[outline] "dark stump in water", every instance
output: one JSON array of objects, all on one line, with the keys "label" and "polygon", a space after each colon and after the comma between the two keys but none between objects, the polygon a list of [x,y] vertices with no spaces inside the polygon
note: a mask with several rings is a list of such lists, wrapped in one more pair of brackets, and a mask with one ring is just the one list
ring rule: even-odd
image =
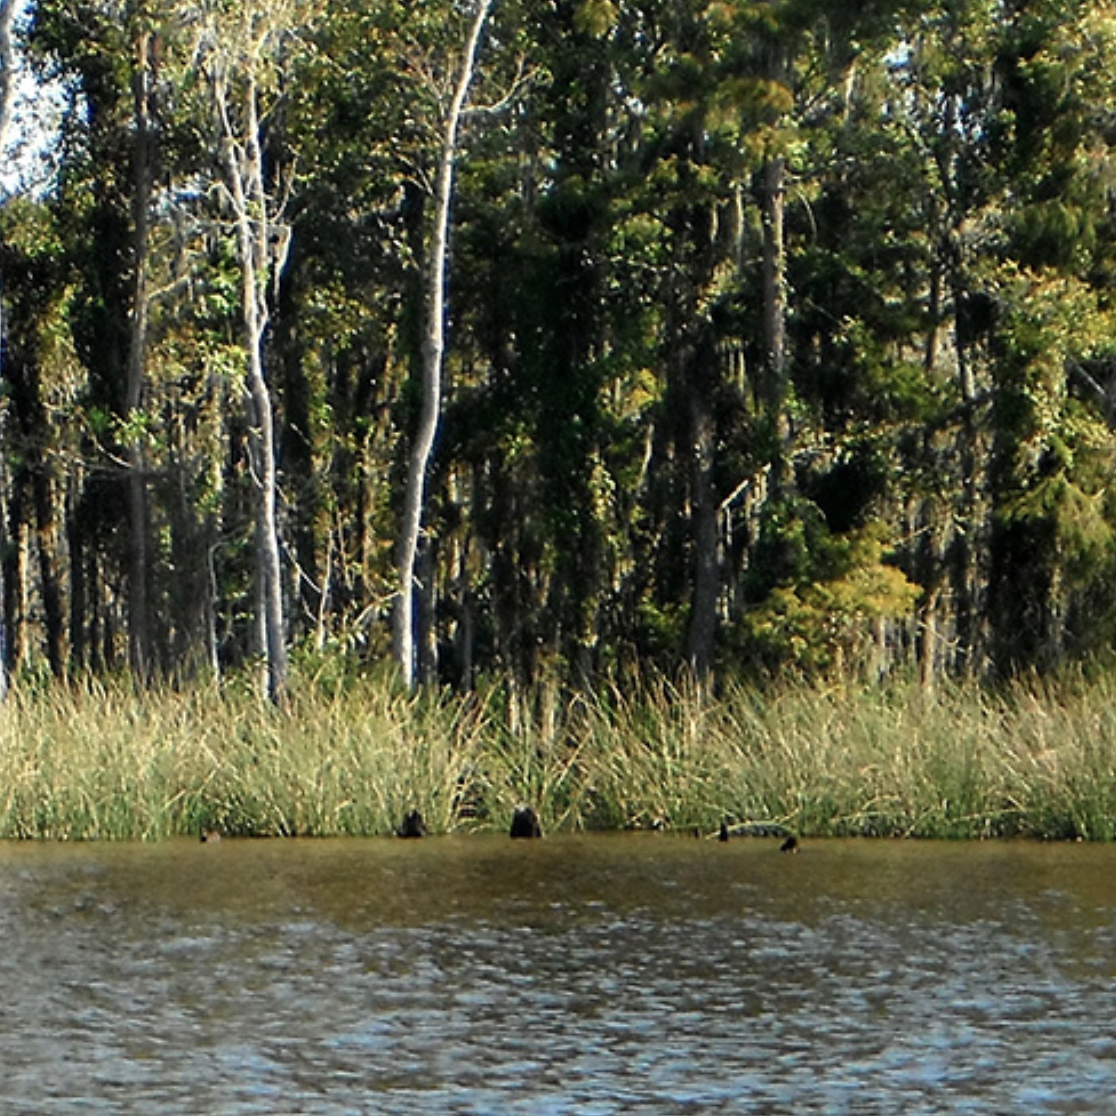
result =
[{"label": "dark stump in water", "polygon": [[397,833],[400,838],[413,839],[421,838],[427,836],[427,827],[422,814],[418,809],[414,809],[405,815]]},{"label": "dark stump in water", "polygon": [[538,817],[534,810],[528,806],[518,806],[514,812],[510,829],[510,836],[514,839],[522,839],[541,838],[542,832]]}]

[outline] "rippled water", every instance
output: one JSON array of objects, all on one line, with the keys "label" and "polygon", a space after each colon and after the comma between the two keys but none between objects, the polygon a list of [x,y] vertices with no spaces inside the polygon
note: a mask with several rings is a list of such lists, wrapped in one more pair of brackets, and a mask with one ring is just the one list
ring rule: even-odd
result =
[{"label": "rippled water", "polygon": [[767,841],[720,843],[650,835],[564,838],[522,844],[491,838],[398,841],[173,843],[154,846],[4,846],[0,857],[0,1113],[264,1114],[443,1113],[605,1116],[615,1113],[1116,1113],[1116,848],[1069,846],[821,842],[784,857]]}]

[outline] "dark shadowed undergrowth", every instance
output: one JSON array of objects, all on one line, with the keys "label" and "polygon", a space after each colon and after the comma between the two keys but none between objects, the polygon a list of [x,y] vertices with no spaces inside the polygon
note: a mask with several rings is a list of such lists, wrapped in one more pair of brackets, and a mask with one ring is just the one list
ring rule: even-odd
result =
[{"label": "dark shadowed undergrowth", "polygon": [[721,822],[777,824],[804,836],[1007,837],[1108,840],[1116,836],[1116,681],[1105,678],[1019,683],[998,692],[963,686],[936,689],[733,685],[711,699],[691,685],[652,681],[572,694],[547,686],[523,696],[495,686],[475,696],[410,694],[383,680],[297,685],[287,709],[270,709],[239,685],[139,693],[126,683],[87,680],[43,687],[14,687],[0,711],[0,838],[156,839],[214,829],[243,836],[391,834],[409,809],[421,809],[431,833],[505,828],[518,802],[535,804],[548,831],[657,827],[710,834]]}]

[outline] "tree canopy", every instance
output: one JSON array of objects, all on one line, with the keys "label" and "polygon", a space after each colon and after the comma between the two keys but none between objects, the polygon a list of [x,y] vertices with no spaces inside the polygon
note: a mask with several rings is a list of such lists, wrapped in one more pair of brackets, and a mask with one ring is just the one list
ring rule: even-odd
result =
[{"label": "tree canopy", "polygon": [[1106,653],[1116,637],[1116,236],[1116,19],[1108,5],[1082,0],[877,0],[840,9],[812,0],[500,0],[491,5],[453,149],[437,438],[423,467],[421,531],[403,574],[398,557],[429,383],[429,315],[447,122],[478,5],[466,1],[33,0],[13,39],[36,75],[66,93],[50,178],[1,197],[0,616],[9,671],[135,670],[146,679],[231,671],[264,656],[335,653],[365,664],[392,656],[392,611],[401,589],[411,594],[416,677],[468,688],[484,673],[529,682],[551,671],[580,683],[633,664],[700,674],[770,671],[1002,675]]}]

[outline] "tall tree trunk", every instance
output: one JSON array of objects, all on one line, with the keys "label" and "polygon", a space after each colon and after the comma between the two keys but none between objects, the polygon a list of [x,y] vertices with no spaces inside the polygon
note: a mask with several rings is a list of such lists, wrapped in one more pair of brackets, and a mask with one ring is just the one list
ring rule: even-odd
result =
[{"label": "tall tree trunk", "polygon": [[[16,8],[16,0],[0,0],[0,158],[5,152],[7,133],[10,121],[13,87],[12,79],[14,50],[11,32]],[[9,662],[8,629],[12,613],[8,610],[7,561],[0,558],[0,701],[6,696]],[[7,504],[6,477],[3,470],[3,460],[6,450],[2,416],[0,416],[0,524],[7,523]],[[6,342],[2,277],[0,277],[0,380],[3,375],[3,361]]]},{"label": "tall tree trunk", "polygon": [[945,226],[940,239],[941,266],[950,299],[957,382],[962,407],[958,444],[960,490],[956,518],[959,529],[955,531],[951,545],[954,619],[957,644],[964,658],[958,665],[963,674],[975,677],[984,671],[987,645],[988,526],[984,494],[987,487],[987,465],[981,444],[973,354],[968,321],[969,279],[962,231],[972,214],[967,208],[960,162],[958,122],[960,112],[956,96],[946,98],[944,117],[935,156],[943,200]]},{"label": "tall tree trunk", "polygon": [[35,542],[38,554],[38,567],[45,634],[47,658],[53,677],[64,677],[67,667],[65,610],[59,563],[60,533],[55,511],[57,494],[46,466],[40,464],[32,479],[36,531]]},{"label": "tall tree trunk", "polygon": [[4,154],[8,130],[11,119],[11,107],[14,95],[14,85],[12,79],[15,54],[12,36],[13,25],[17,7],[17,0],[0,0],[0,155]]},{"label": "tall tree trunk", "polygon": [[416,645],[416,678],[421,685],[431,685],[437,681],[439,666],[439,649],[436,619],[438,590],[437,579],[438,553],[439,548],[431,538],[427,537],[422,542],[416,556],[416,569],[421,591],[418,595],[416,613],[419,629]]},{"label": "tall tree trunk", "polygon": [[771,156],[763,167],[762,200],[763,266],[763,313],[765,350],[766,402],[769,412],[768,416],[776,442],[773,478],[776,495],[780,493],[790,480],[789,460],[791,432],[786,406],[787,384],[787,356],[786,327],[788,299],[786,277],[785,222],[786,166],[783,156]]},{"label": "tall tree trunk", "polygon": [[395,655],[406,685],[413,688],[416,678],[415,600],[416,582],[416,560],[424,513],[427,475],[441,417],[445,336],[446,277],[451,203],[453,196],[460,124],[475,71],[478,46],[494,0],[477,0],[453,93],[443,125],[435,183],[433,227],[425,267],[424,300],[424,332],[421,358],[422,408],[407,468],[398,549],[398,594],[395,611]]},{"label": "tall tree trunk", "polygon": [[4,504],[4,549],[0,559],[2,566],[0,577],[2,628],[0,632],[0,664],[5,686],[13,671],[23,661],[27,587],[27,532],[24,525],[26,514],[23,497],[16,488],[7,489]]},{"label": "tall tree trunk", "polygon": [[[139,418],[143,403],[149,316],[148,279],[151,203],[155,169],[155,144],[151,114],[151,87],[154,74],[153,42],[150,32],[142,31],[137,37],[133,84],[136,133],[134,151],[134,269],[126,405],[128,419]],[[129,447],[128,499],[130,527],[129,552],[130,589],[129,598],[129,654],[132,671],[144,684],[150,681],[153,666],[149,596],[150,569],[148,535],[147,459],[141,425],[135,423]]]},{"label": "tall tree trunk", "polygon": [[223,135],[227,185],[232,202],[241,274],[242,315],[247,351],[247,380],[256,517],[258,609],[266,667],[265,692],[272,702],[281,703],[285,697],[289,672],[282,584],[282,565],[278,509],[278,470],[273,408],[265,370],[265,347],[269,318],[267,291],[269,275],[282,269],[286,252],[272,257],[276,245],[286,245],[285,237],[273,234],[272,204],[264,186],[264,161],[261,147],[258,90],[253,73],[245,76],[242,105],[243,134],[238,136],[231,118],[228,87],[220,79],[213,84]]},{"label": "tall tree trunk", "polygon": [[718,548],[717,500],[715,491],[714,460],[716,441],[714,423],[702,386],[690,395],[692,446],[691,476],[694,557],[692,605],[687,637],[689,662],[697,679],[707,679],[712,668],[717,626],[717,603],[720,592],[721,576]]}]

